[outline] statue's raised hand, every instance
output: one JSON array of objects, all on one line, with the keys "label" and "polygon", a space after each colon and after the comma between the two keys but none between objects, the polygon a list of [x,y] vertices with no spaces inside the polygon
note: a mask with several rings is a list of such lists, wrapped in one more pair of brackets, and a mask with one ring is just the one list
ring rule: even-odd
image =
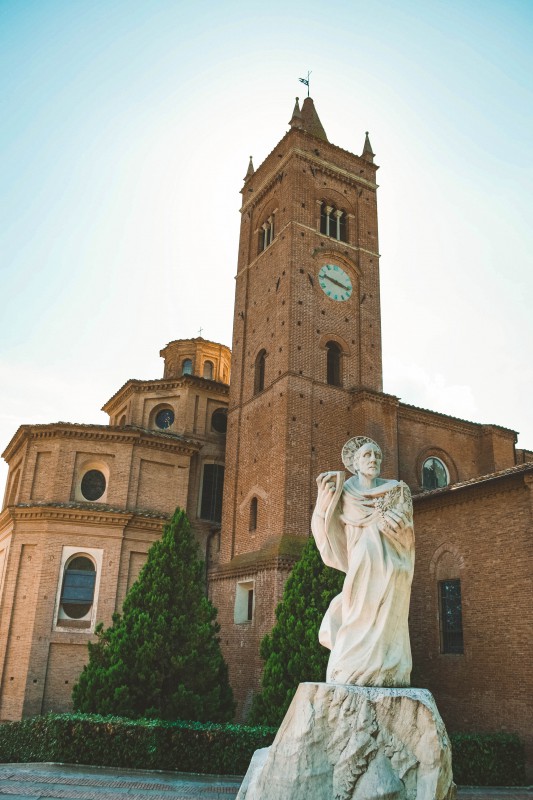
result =
[{"label": "statue's raised hand", "polygon": [[326,511],[330,504],[335,490],[335,486],[334,473],[330,472],[320,473],[316,480],[318,488],[317,502],[314,510],[322,516],[325,516]]}]

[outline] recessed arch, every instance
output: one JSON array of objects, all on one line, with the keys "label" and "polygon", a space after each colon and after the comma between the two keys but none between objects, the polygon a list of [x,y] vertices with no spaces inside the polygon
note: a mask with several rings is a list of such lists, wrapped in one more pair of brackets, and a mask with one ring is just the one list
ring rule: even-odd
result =
[{"label": "recessed arch", "polygon": [[444,542],[435,550],[429,564],[429,570],[430,574],[435,575],[439,580],[443,577],[456,577],[455,573],[459,574],[463,569],[465,565],[463,556],[457,546],[450,542]]},{"label": "recessed arch", "polygon": [[351,348],[347,341],[339,335],[332,333],[325,333],[321,335],[319,340],[318,347],[323,350],[325,350],[328,342],[332,341],[336,343],[339,347],[342,352],[342,356],[351,356]]}]

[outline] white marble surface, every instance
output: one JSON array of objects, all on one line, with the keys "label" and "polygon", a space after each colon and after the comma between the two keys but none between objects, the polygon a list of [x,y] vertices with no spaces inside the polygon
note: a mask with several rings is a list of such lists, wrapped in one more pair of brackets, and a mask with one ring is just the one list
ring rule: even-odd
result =
[{"label": "white marble surface", "polygon": [[299,687],[271,748],[257,752],[239,792],[237,800],[454,800],[455,786],[452,781],[450,742],[432,696],[426,689],[393,689],[319,683],[302,683]]},{"label": "white marble surface", "polygon": [[380,479],[381,451],[378,445],[365,437],[357,437],[344,445],[343,454],[344,465],[355,474],[346,481],[344,472],[325,472],[317,477],[318,493],[312,520],[312,531],[324,563],[346,574],[341,594],[333,599],[326,613],[319,632],[320,643],[331,650],[326,677],[327,682],[365,686],[409,686],[412,665],[408,626],[409,603],[414,566],[414,538],[411,494],[408,486],[400,481]]}]

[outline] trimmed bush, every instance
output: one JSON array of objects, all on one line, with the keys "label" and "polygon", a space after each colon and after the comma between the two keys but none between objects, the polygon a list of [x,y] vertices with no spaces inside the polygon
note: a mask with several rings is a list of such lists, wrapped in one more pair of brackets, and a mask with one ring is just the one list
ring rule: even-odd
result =
[{"label": "trimmed bush", "polygon": [[229,775],[245,774],[254,750],[270,745],[277,731],[271,728],[181,721],[137,720],[81,714],[50,714],[21,721],[0,724],[0,763],[33,762],[56,762],[125,768],[172,770],[183,772]]},{"label": "trimmed bush", "polygon": [[[177,721],[137,720],[81,714],[50,714],[21,721],[0,724],[0,763],[35,762],[56,762],[125,768],[152,769],[226,775],[244,775],[255,750],[270,745],[277,731],[271,727]],[[454,780],[458,785],[499,786],[516,786],[525,784],[524,748],[518,737],[512,734],[456,734],[451,734]]]},{"label": "trimmed bush", "polygon": [[500,733],[483,734],[467,733],[455,733],[450,735],[452,746],[452,757],[454,780],[458,785],[499,786],[516,786],[525,784],[525,757],[523,745],[516,734]]},{"label": "trimmed bush", "polygon": [[170,522],[164,528],[162,538],[151,546],[144,566],[124,601],[122,614],[114,613],[112,626],[105,630],[101,624],[96,630],[98,642],[89,644],[89,663],[85,666],[73,691],[74,710],[84,713],[119,716],[128,718],[179,719],[192,719],[204,722],[229,722],[233,719],[234,703],[226,665],[219,646],[217,612],[205,594],[205,570],[185,512],[178,508]]}]

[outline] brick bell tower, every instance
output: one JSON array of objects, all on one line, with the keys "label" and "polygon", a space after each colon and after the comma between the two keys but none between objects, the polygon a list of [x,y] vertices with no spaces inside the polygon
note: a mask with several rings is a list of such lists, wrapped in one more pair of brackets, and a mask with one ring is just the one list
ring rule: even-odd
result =
[{"label": "brick bell tower", "polygon": [[[271,628],[286,578],[310,531],[310,518],[316,495],[315,477],[326,468],[340,468],[340,449],[348,437],[364,432],[377,438],[388,454],[397,450],[394,439],[396,399],[382,395],[382,379],[376,167],[368,135],[360,157],[329,143],[311,98],[306,98],[300,111],[297,99],[287,133],[255,172],[251,160],[244,181],[236,288],[223,513],[219,564],[210,573],[210,594],[219,611],[221,640],[241,716],[246,716],[253,692],[258,689],[262,667],[259,651],[260,640]],[[395,457],[388,458],[387,472],[396,469]]]}]

